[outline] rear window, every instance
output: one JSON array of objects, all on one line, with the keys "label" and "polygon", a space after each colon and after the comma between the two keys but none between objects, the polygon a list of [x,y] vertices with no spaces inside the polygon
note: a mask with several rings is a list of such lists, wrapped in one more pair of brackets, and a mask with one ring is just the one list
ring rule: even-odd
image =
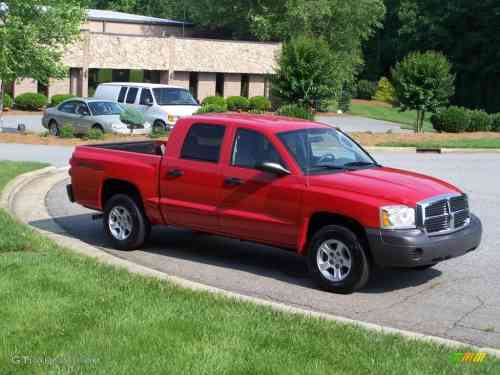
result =
[{"label": "rear window", "polygon": [[136,97],[137,97],[138,89],[137,87],[131,87],[128,92],[126,99],[126,103],[128,104],[132,104],[135,103]]},{"label": "rear window", "polygon": [[67,113],[71,113],[74,114],[76,109],[76,106],[80,103],[76,101],[69,101],[61,104],[58,108],[59,111]]},{"label": "rear window", "polygon": [[122,87],[119,93],[118,99],[118,103],[119,102],[123,103],[124,101],[127,90],[127,87]]},{"label": "rear window", "polygon": [[185,141],[181,153],[181,158],[202,161],[217,163],[219,160],[221,147],[225,131],[225,126],[220,125],[196,124],[191,127]]}]

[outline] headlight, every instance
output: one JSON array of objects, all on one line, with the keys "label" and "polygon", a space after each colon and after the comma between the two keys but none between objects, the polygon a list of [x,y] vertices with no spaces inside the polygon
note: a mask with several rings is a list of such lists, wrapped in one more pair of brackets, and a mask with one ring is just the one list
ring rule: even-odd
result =
[{"label": "headlight", "polygon": [[173,123],[176,122],[176,117],[172,115],[169,114],[167,117],[169,123]]},{"label": "headlight", "polygon": [[380,208],[380,225],[382,229],[412,229],[416,228],[415,219],[415,209],[407,206],[401,205],[396,205],[394,206],[386,206]]}]

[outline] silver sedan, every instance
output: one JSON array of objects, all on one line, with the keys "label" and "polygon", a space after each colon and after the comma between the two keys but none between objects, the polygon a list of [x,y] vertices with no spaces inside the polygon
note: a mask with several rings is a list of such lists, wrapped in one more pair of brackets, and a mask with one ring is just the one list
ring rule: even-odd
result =
[{"label": "silver sedan", "polygon": [[99,99],[95,99],[71,98],[54,107],[45,110],[42,119],[42,125],[49,130],[51,135],[58,136],[62,127],[66,125],[72,126],[75,134],[85,134],[91,129],[95,129],[104,133],[133,134],[148,134],[151,130],[151,125],[147,122],[141,127],[135,128],[131,131],[127,124],[121,122],[120,115],[124,109],[116,102]]}]

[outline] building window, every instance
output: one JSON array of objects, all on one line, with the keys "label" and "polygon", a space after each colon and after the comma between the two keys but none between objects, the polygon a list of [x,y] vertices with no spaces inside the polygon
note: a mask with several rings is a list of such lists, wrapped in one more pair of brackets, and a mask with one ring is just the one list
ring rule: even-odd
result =
[{"label": "building window", "polygon": [[115,82],[130,82],[130,70],[125,69],[121,69],[119,70],[112,70],[112,81]]},{"label": "building window", "polygon": [[224,74],[222,73],[217,73],[216,76],[216,95],[219,96],[224,96]]},{"label": "building window", "polygon": [[189,90],[193,96],[194,98],[198,100],[198,73],[196,72],[190,72],[189,75]]},{"label": "building window", "polygon": [[249,75],[247,74],[242,74],[241,77],[241,93],[240,95],[244,97],[248,97],[249,95]]},{"label": "building window", "polygon": [[148,83],[160,83],[160,74],[161,72],[157,70],[145,70],[144,73],[144,77],[143,82]]}]

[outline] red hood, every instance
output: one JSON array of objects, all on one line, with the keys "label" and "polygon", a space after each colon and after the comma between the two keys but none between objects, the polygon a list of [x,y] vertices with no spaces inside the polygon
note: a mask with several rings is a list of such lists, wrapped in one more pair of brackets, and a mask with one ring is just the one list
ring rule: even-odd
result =
[{"label": "red hood", "polygon": [[314,187],[332,188],[336,190],[342,190],[357,193],[411,206],[415,206],[417,202],[431,197],[448,193],[462,192],[454,186],[435,178],[412,172],[392,168],[380,167],[347,172],[310,176],[310,184]]}]

